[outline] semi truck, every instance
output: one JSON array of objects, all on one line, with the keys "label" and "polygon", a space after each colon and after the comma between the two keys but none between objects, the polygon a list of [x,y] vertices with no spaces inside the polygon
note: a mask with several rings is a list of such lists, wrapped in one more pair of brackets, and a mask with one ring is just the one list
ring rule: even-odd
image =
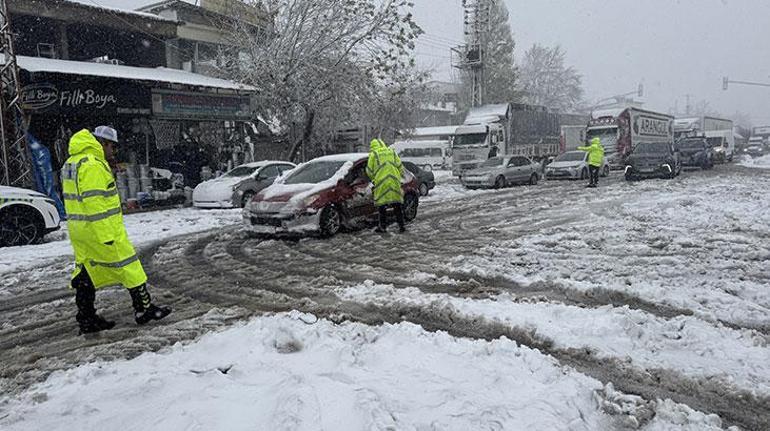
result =
[{"label": "semi truck", "polygon": [[466,171],[477,168],[493,154],[501,156],[524,156],[537,160],[558,155],[560,148],[559,138],[560,134],[558,114],[549,112],[545,107],[521,104],[504,103],[502,104],[492,104],[471,108],[463,124],[457,128],[452,150],[452,171],[455,176],[461,176]]},{"label": "semi truck", "polygon": [[735,149],[735,143],[734,128],[732,120],[706,116],[701,117],[681,118],[674,120],[674,137],[677,142],[680,138],[693,137],[706,137],[709,144],[714,154],[714,160],[721,163],[733,160]]},{"label": "semi truck", "polygon": [[625,160],[635,146],[642,142],[661,142],[674,143],[673,128],[674,117],[666,114],[641,109],[633,107],[593,111],[586,130],[586,139],[588,141],[599,137],[605,150],[605,156],[611,169],[624,169],[626,164]]}]

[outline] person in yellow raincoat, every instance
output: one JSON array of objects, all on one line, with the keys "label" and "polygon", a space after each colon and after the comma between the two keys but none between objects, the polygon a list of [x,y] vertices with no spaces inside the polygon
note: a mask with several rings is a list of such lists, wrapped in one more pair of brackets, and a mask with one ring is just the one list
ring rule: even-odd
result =
[{"label": "person in yellow raincoat", "polygon": [[590,177],[588,187],[597,187],[598,185],[600,171],[603,164],[605,151],[600,139],[598,137],[591,139],[589,146],[581,146],[577,149],[588,153],[588,161]]},{"label": "person in yellow raincoat", "polygon": [[382,233],[386,232],[387,224],[387,209],[392,208],[395,213],[400,232],[405,232],[405,223],[403,211],[403,193],[401,181],[403,174],[404,168],[397,154],[379,139],[373,139],[370,144],[370,152],[365,172],[373,184],[373,197],[379,212],[379,225],[376,231]]},{"label": "person in yellow raincoat", "polygon": [[76,317],[81,333],[91,333],[113,328],[116,322],[107,320],[97,314],[95,308],[95,290],[107,286],[120,285],[127,289],[131,296],[137,324],[142,324],[161,319],[171,312],[170,307],[159,307],[151,303],[151,299],[146,287],[147,277],[127,234],[123,221],[120,199],[113,174],[107,160],[113,160],[114,148],[118,141],[116,129],[105,126],[98,126],[93,133],[84,129],[73,135],[69,143],[69,157],[62,169],[62,182],[64,202],[67,215],[69,236],[75,255],[75,268],[70,285],[76,292],[76,303],[78,310]]}]

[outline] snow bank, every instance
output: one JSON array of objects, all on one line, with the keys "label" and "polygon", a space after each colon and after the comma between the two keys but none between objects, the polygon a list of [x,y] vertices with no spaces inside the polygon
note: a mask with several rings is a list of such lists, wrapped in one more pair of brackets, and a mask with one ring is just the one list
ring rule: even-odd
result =
[{"label": "snow bank", "polygon": [[[628,404],[622,395],[538,352],[503,339],[490,342],[458,339],[443,333],[429,333],[410,323],[373,327],[349,323],[338,325],[295,312],[276,316],[256,318],[249,323],[203,337],[197,342],[188,346],[177,345],[160,354],[146,353],[132,360],[109,363],[93,363],[55,374],[16,398],[0,400],[0,428],[10,431],[48,429],[105,429],[120,423],[125,430],[169,429],[234,430],[270,429],[355,431],[367,429],[429,430],[521,429],[576,430],[611,429],[614,419],[603,411]],[[719,418],[687,411],[681,429],[719,429]],[[661,425],[645,429],[670,429],[672,422],[660,419]],[[667,411],[675,411],[677,404],[667,405]]]},{"label": "snow bank", "polygon": [[639,368],[662,368],[671,369],[694,378],[717,378],[758,395],[770,396],[770,347],[766,346],[762,337],[749,331],[741,331],[713,325],[691,316],[680,316],[670,319],[662,319],[642,311],[613,307],[585,308],[545,302],[530,303],[517,301],[514,297],[503,295],[487,300],[473,300],[441,294],[426,294],[415,288],[400,289],[368,282],[358,286],[340,289],[337,293],[344,299],[384,306],[398,304],[415,306],[449,308],[472,319],[480,317],[501,322],[509,326],[530,329],[545,339],[552,340],[556,348],[588,348],[596,352],[597,357],[624,359]]},{"label": "snow bank", "polygon": [[[129,237],[136,247],[148,245],[158,240],[175,236],[203,231],[214,228],[224,227],[242,222],[240,209],[226,210],[201,210],[193,208],[175,209],[124,215],[124,219]],[[0,248],[0,296],[5,288],[15,283],[15,278],[11,273],[44,265],[53,259],[60,258],[72,258],[73,252],[68,238],[66,223],[62,223],[62,229],[45,237],[46,244],[42,244],[18,247],[10,247]]]},{"label": "snow bank", "polygon": [[96,363],[59,373],[3,407],[7,416],[0,421],[3,430],[48,429],[98,429],[110,424],[122,423],[126,429],[225,429],[229,430],[276,429],[316,430],[409,429],[594,429],[605,421],[592,400],[592,391],[601,387],[597,382],[561,366],[545,356],[504,339],[490,343],[457,339],[441,333],[431,334],[409,323],[375,328],[357,324],[335,325],[327,321],[314,322],[313,316],[296,314],[254,319],[251,323],[219,333],[207,335],[194,345],[173,347],[167,354],[145,354],[133,360],[110,363]]},{"label": "snow bank", "polygon": [[746,167],[759,168],[770,168],[770,154],[754,158],[747,156],[741,159],[738,163],[739,164]]}]

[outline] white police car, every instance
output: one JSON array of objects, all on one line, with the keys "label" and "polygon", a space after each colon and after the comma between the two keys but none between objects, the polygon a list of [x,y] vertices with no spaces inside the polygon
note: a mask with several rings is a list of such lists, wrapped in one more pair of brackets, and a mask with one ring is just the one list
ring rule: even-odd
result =
[{"label": "white police car", "polygon": [[0,186],[0,246],[13,246],[37,243],[47,234],[60,228],[60,218],[57,210],[54,201],[44,194],[35,191],[14,187]]}]

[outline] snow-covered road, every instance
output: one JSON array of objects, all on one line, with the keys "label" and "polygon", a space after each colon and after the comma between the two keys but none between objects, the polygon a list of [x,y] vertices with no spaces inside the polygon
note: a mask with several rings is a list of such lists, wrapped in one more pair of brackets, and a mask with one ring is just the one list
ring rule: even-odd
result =
[{"label": "snow-covered road", "polygon": [[[468,192],[446,175],[438,175],[439,183],[407,235],[344,234],[330,240],[307,239],[292,241],[249,238],[237,225],[239,212],[182,210],[126,217],[130,233],[142,249],[155,294],[178,310],[159,326],[138,329],[130,323],[128,295],[113,288],[98,295],[102,312],[119,320],[118,328],[96,337],[76,337],[71,300],[61,286],[67,275],[69,246],[64,235],[41,247],[17,249],[19,259],[10,261],[13,251],[0,250],[0,292],[7,300],[0,304],[0,387],[10,395],[0,400],[0,429],[102,428],[109,423],[135,423],[126,429],[468,429],[612,429],[628,425],[649,429],[715,429],[734,424],[753,430],[770,428],[770,204],[770,170],[730,164],[708,172],[692,171],[677,179],[625,183],[616,173],[594,191],[576,182],[550,182],[533,187]],[[50,263],[46,269],[30,269],[37,258]],[[133,422],[133,409],[142,411],[142,421]]]}]

